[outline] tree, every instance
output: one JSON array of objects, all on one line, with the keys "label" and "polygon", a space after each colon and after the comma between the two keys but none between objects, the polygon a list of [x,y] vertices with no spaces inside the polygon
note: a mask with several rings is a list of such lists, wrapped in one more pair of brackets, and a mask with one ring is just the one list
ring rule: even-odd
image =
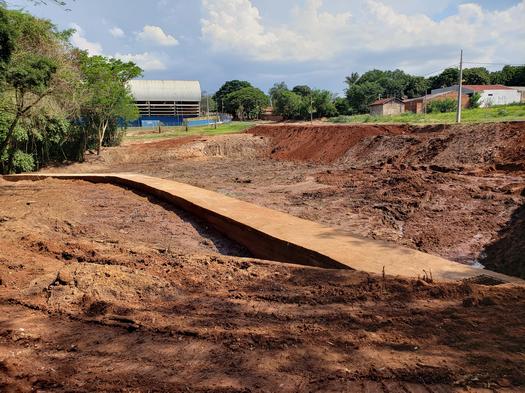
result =
[{"label": "tree", "polygon": [[501,84],[509,86],[525,86],[525,66],[514,66],[506,65],[499,71],[492,72],[490,75],[491,83],[496,84]]},{"label": "tree", "polygon": [[227,108],[228,106],[227,100],[226,98],[229,94],[239,90],[246,87],[253,87],[248,81],[232,80],[224,83],[218,91],[213,95],[213,99],[217,104],[218,108]]},{"label": "tree", "polygon": [[345,97],[337,97],[334,102],[335,107],[337,111],[338,115],[350,115],[352,114],[352,110],[349,103],[348,99]]},{"label": "tree", "polygon": [[357,72],[353,72],[350,76],[346,76],[345,81],[348,87],[346,88],[350,88],[353,84],[357,83],[360,78],[359,74]]},{"label": "tree", "polygon": [[101,56],[89,56],[84,52],[81,56],[81,67],[85,80],[89,86],[88,99],[82,110],[83,118],[87,129],[95,130],[97,138],[97,154],[99,154],[109,125],[115,128],[119,120],[125,123],[138,118],[139,114],[133,98],[126,84],[131,79],[142,75],[142,70],[132,62],[125,63],[117,59],[112,59]]},{"label": "tree", "polygon": [[459,76],[459,70],[456,68],[446,68],[441,74],[429,78],[430,85],[431,89],[437,89],[452,86],[458,84]]},{"label": "tree", "polygon": [[[0,30],[7,31],[11,41],[5,49],[2,45],[3,71],[3,85],[0,98],[1,103],[0,114],[4,126],[0,130],[0,161],[3,173],[16,169],[15,160],[23,154],[19,149],[19,143],[37,138],[38,130],[32,127],[36,116],[48,119],[63,118],[72,107],[75,100],[73,96],[68,96],[70,91],[75,88],[79,80],[79,74],[67,42],[68,32],[59,32],[50,21],[37,18],[25,12],[6,9],[0,6],[1,18],[3,22]],[[7,34],[3,34],[4,42]]]},{"label": "tree", "polygon": [[226,109],[228,113],[232,113],[241,120],[248,119],[257,119],[265,108],[269,105],[268,97],[260,89],[250,86],[232,92],[226,96],[226,101],[228,105]]},{"label": "tree", "polygon": [[[312,90],[311,97],[313,110],[315,114],[314,117],[317,118],[326,117],[330,117],[337,116],[338,112],[334,103],[335,99],[331,92],[324,90],[316,89]],[[304,97],[304,99],[308,101],[309,97]]]},{"label": "tree", "polygon": [[430,85],[429,81],[423,77],[419,76],[410,76],[404,90],[405,95],[409,98],[421,97],[426,94],[428,89],[429,89]]},{"label": "tree", "polygon": [[380,97],[384,92],[383,87],[376,82],[365,82],[363,83],[355,84],[350,87],[346,92],[348,101],[352,110],[356,113],[369,113],[369,105]]},{"label": "tree", "polygon": [[484,67],[474,67],[472,68],[467,68],[463,70],[463,83],[467,85],[486,85],[491,83],[490,72]]},{"label": "tree", "polygon": [[306,97],[311,95],[312,94],[312,90],[309,86],[305,85],[298,85],[293,88],[292,91],[293,92],[301,96]]},{"label": "tree", "polygon": [[309,107],[305,106],[303,98],[299,95],[288,90],[284,90],[281,85],[281,88],[274,91],[273,99],[274,111],[277,114],[284,117],[286,119],[297,119],[307,115]]}]

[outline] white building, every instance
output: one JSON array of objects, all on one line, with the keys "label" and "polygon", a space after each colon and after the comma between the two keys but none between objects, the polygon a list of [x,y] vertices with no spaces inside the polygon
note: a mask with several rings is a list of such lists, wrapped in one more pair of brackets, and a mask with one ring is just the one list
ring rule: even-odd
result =
[{"label": "white building", "polygon": [[[521,99],[521,94],[517,89],[501,85],[463,85],[462,88],[463,93],[470,96],[476,92],[480,93],[480,107],[487,107],[495,105],[505,105],[515,103],[520,103]],[[454,85],[452,86],[438,89],[434,89],[430,92],[433,94],[453,91],[458,92],[458,85]]]}]

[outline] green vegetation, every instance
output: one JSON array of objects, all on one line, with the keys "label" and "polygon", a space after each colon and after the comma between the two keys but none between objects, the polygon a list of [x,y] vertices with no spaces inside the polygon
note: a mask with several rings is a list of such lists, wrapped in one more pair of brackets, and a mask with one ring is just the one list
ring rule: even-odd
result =
[{"label": "green vegetation", "polygon": [[316,118],[335,116],[338,112],[335,105],[335,98],[328,90],[312,89],[304,85],[296,86],[290,91],[285,83],[281,82],[274,85],[269,92],[272,99],[274,111],[275,114],[282,116],[286,119],[307,120],[311,117]]},{"label": "green vegetation", "polygon": [[170,127],[161,127],[161,132],[145,131],[141,128],[129,128],[124,140],[129,141],[143,141],[163,139],[169,139],[177,137],[199,135],[204,135],[208,136],[225,134],[238,133],[242,132],[254,125],[254,122],[246,122],[236,121],[231,123],[221,124],[216,127],[212,126],[192,127],[187,130],[184,126]]},{"label": "green vegetation", "polygon": [[[424,114],[404,113],[399,115],[389,116],[378,116],[364,115],[342,116],[335,117],[329,120],[334,123],[407,123],[422,124],[445,123],[454,123],[456,114],[452,112],[446,113],[432,113]],[[519,105],[496,106],[488,108],[465,109],[462,112],[462,122],[472,123],[481,122],[521,121],[525,121],[525,105],[521,104]]]},{"label": "green vegetation", "polygon": [[457,105],[458,101],[454,99],[450,98],[444,98],[446,99],[435,100],[430,102],[426,105],[426,109],[427,113],[442,113],[453,112],[457,109]]},{"label": "green vegetation", "polygon": [[35,170],[49,161],[82,160],[86,149],[96,148],[100,153],[100,146],[118,143],[121,134],[118,124],[137,117],[138,111],[125,85],[128,80],[141,74],[142,70],[133,64],[99,56],[91,57],[71,45],[69,40],[74,30],[60,31],[48,20],[37,18],[23,11],[8,10],[4,3],[0,1],[0,172],[5,173]]}]

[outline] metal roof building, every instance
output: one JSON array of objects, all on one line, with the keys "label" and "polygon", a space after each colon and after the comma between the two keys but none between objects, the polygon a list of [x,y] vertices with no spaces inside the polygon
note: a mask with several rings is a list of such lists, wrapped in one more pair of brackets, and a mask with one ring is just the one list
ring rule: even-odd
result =
[{"label": "metal roof building", "polygon": [[200,113],[201,90],[199,81],[165,80],[131,80],[129,83],[130,90],[140,111],[140,118],[137,125],[148,126],[161,123],[165,125],[181,125],[185,118],[197,117]]}]

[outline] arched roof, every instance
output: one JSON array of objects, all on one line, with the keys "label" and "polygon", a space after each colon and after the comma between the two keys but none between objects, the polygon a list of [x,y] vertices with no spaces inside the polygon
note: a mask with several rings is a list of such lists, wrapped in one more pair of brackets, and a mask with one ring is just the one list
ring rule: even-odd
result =
[{"label": "arched roof", "polygon": [[136,101],[201,101],[201,90],[199,81],[164,80],[140,80],[139,79],[129,81],[129,85],[132,94]]}]

